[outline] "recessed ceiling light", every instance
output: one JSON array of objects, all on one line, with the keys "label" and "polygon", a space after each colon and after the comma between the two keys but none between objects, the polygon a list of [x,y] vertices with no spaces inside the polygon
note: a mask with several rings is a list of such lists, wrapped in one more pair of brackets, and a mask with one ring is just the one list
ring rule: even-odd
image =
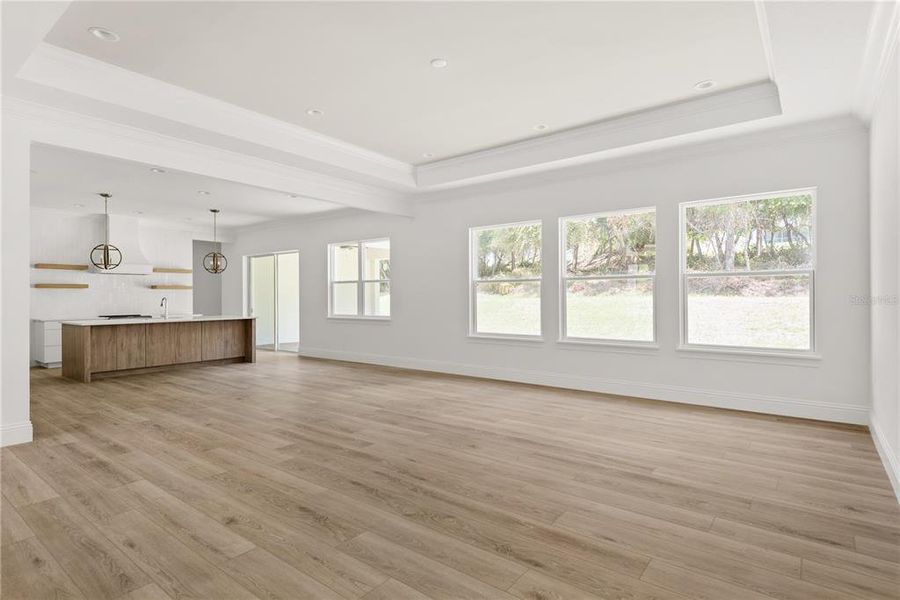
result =
[{"label": "recessed ceiling light", "polygon": [[75,208],[84,208],[85,205],[83,204],[77,203],[72,205]]},{"label": "recessed ceiling light", "polygon": [[134,214],[141,215],[143,214],[143,211],[140,211],[136,210],[132,212],[134,212]]},{"label": "recessed ceiling light", "polygon": [[444,68],[448,66],[448,60],[441,58],[435,58],[430,61],[431,66],[434,68]]},{"label": "recessed ceiling light", "polygon": [[549,126],[545,124],[541,123],[542,124],[538,124],[534,125],[534,129],[538,131],[543,131],[549,129]]},{"label": "recessed ceiling light", "polygon": [[153,173],[161,174],[166,172],[164,169],[155,167],[150,169]]},{"label": "recessed ceiling light", "polygon": [[289,194],[289,197],[292,198],[297,198],[300,197],[296,194]]},{"label": "recessed ceiling light", "polygon": [[434,156],[434,154],[430,152],[427,152],[422,155],[425,158],[433,158]]},{"label": "recessed ceiling light", "polygon": [[320,109],[316,108],[311,108],[306,111],[307,115],[314,116],[322,116],[324,113],[324,111]]},{"label": "recessed ceiling light", "polygon": [[693,86],[695,90],[700,91],[705,91],[713,88],[718,84],[713,80],[704,80],[697,83]]},{"label": "recessed ceiling light", "polygon": [[88,32],[98,39],[109,42],[118,42],[120,38],[119,34],[111,30],[101,27],[89,27]]},{"label": "recessed ceiling light", "polygon": [[210,191],[200,190],[196,193],[206,196],[210,195]]},{"label": "recessed ceiling light", "polygon": [[192,221],[192,218],[185,218],[184,220],[185,222],[189,222]]}]

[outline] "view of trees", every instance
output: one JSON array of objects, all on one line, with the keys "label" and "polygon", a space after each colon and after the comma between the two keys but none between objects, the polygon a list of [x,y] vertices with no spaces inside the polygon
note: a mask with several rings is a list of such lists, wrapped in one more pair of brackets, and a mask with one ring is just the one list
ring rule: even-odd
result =
[{"label": "view of trees", "polygon": [[479,279],[532,278],[541,277],[541,225],[539,223],[481,230],[476,233],[477,261],[477,275]]},{"label": "view of trees", "polygon": [[590,276],[652,272],[655,268],[655,212],[592,217],[581,219],[571,219],[566,221],[566,264],[567,276]]},{"label": "view of trees", "polygon": [[688,271],[724,271],[789,269],[811,267],[811,248],[812,196],[807,194],[741,202],[692,206],[686,210],[685,248]]}]

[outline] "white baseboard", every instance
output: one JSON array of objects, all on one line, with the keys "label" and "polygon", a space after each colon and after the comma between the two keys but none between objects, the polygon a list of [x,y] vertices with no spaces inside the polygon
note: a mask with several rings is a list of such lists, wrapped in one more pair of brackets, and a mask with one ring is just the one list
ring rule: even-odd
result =
[{"label": "white baseboard", "polygon": [[872,413],[869,425],[874,444],[882,461],[899,503],[900,503],[900,464],[894,451],[877,422],[874,413]]},{"label": "white baseboard", "polygon": [[23,421],[25,422],[14,423],[6,425],[0,426],[0,447],[8,446],[31,442],[33,439],[33,430],[31,421]]},{"label": "white baseboard", "polygon": [[570,389],[651,399],[786,416],[864,425],[869,422],[868,407],[844,404],[829,403],[803,399],[712,390],[700,388],[594,377],[549,372],[438,361],[405,357],[350,352],[320,348],[302,347],[298,350],[301,356],[347,361],[492,379]]}]

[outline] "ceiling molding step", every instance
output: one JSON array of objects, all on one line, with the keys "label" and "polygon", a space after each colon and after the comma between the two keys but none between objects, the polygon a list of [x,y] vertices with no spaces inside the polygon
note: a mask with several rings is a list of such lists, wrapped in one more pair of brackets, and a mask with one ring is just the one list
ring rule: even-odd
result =
[{"label": "ceiling molding step", "polygon": [[705,156],[781,144],[794,140],[818,140],[840,135],[858,135],[863,138],[868,134],[865,125],[856,115],[845,114],[836,116],[758,131],[750,131],[740,134],[653,149],[626,155],[616,155],[594,162],[578,164],[559,169],[533,172],[518,177],[487,181],[468,186],[422,192],[415,197],[417,202],[438,202],[459,200],[481,194],[496,194],[509,192],[517,189],[551,185],[575,179],[587,178],[667,163],[676,160],[701,158]]},{"label": "ceiling molding step", "polygon": [[281,120],[277,119],[98,60],[42,42],[35,50],[16,75],[21,79],[196,127],[304,157],[312,162],[343,168],[388,182],[412,188],[414,184],[414,168],[406,163]]},{"label": "ceiling molding step", "polygon": [[758,25],[760,33],[760,37],[766,61],[768,71],[769,79],[774,82],[778,81],[775,74],[774,57],[771,32],[769,25],[767,12],[765,4],[765,0],[754,0],[754,4],[756,11]]},{"label": "ceiling molding step", "polygon": [[855,112],[867,122],[871,119],[874,107],[882,90],[892,58],[900,43],[900,2],[896,1],[874,3],[872,10],[860,72],[861,74],[855,102]]},{"label": "ceiling molding step", "polygon": [[353,208],[409,216],[413,210],[412,203],[406,194],[301,169],[140,129],[10,97],[4,96],[2,100],[3,118],[19,121],[26,127],[33,141],[156,166],[198,174],[303,196]]},{"label": "ceiling molding step", "polygon": [[756,83],[644,110],[554,134],[472,153],[420,166],[416,172],[417,185],[420,189],[494,176],[508,176],[520,174],[526,169],[550,163],[555,167],[565,166],[569,160],[579,159],[608,150],[782,114],[777,86],[771,80]]}]

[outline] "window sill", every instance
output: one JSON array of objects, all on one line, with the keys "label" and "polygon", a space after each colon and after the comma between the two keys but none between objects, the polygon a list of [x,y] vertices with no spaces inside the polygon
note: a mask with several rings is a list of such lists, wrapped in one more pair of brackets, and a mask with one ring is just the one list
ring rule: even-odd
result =
[{"label": "window sill", "polygon": [[543,344],[545,340],[542,336],[513,335],[495,334],[473,334],[469,333],[467,337],[469,341],[488,343],[506,343],[517,344],[521,343],[534,345]]},{"label": "window sill", "polygon": [[329,320],[338,321],[361,322],[383,323],[388,324],[391,322],[391,317],[365,316],[349,316],[351,315],[343,316],[329,316],[325,317]]},{"label": "window sill", "polygon": [[819,353],[811,352],[788,352],[731,348],[721,348],[706,346],[696,346],[682,345],[675,348],[685,359],[691,355],[697,358],[715,360],[738,361],[773,364],[792,364],[796,366],[819,367],[822,357]]},{"label": "window sill", "polygon": [[656,342],[623,341],[607,340],[598,340],[571,338],[562,338],[556,342],[562,349],[569,350],[589,350],[623,352],[642,354],[659,351],[660,345]]}]

